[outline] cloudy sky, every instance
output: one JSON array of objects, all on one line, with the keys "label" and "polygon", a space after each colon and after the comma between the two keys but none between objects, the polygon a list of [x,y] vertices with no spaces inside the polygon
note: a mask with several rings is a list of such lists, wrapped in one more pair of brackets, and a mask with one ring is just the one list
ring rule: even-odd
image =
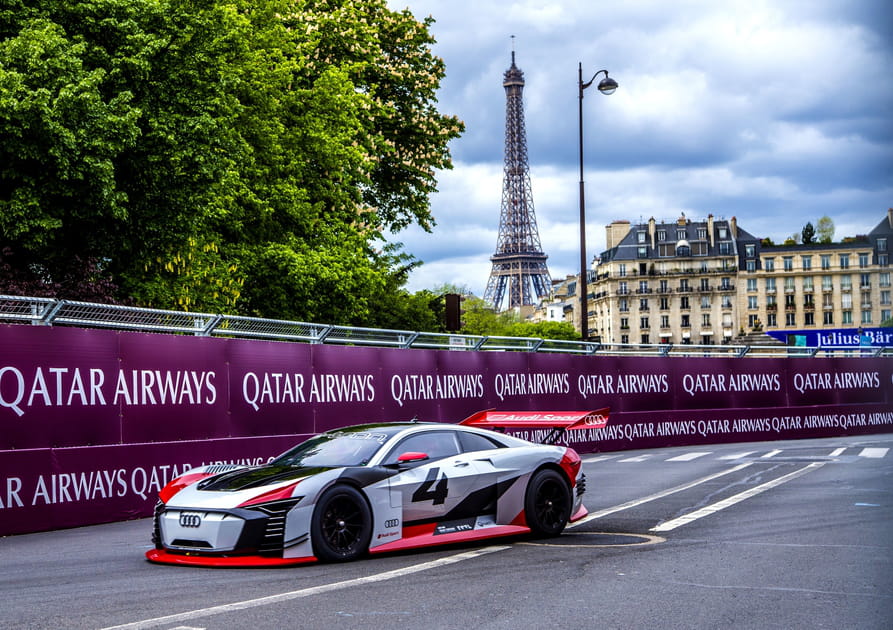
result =
[{"label": "cloudy sky", "polygon": [[754,235],[780,242],[826,214],[836,223],[835,239],[869,232],[893,205],[893,4],[888,0],[572,0],[497,2],[493,0],[388,0],[392,10],[408,7],[417,18],[433,15],[434,52],[445,60],[447,73],[439,93],[439,108],[464,120],[467,132],[450,145],[455,169],[441,173],[431,207],[437,222],[432,234],[413,229],[392,237],[425,264],[413,274],[408,288],[414,291],[451,283],[483,295],[496,246],[502,189],[506,100],[501,78],[510,65],[513,42],[518,66],[525,74],[524,107],[533,198],[543,248],[553,279],[579,271],[578,63],[583,62],[584,81],[603,68],[621,85],[613,96],[600,95],[594,86],[585,92],[583,116],[588,258],[605,250],[605,226],[614,220],[673,220],[682,212],[694,220],[737,217],[740,226]]}]

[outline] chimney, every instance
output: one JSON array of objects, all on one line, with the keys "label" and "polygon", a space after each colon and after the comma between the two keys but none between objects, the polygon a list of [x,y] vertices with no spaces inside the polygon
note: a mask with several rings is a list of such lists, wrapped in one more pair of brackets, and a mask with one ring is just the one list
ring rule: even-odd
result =
[{"label": "chimney", "polygon": [[712,214],[708,214],[707,221],[707,227],[709,244],[710,248],[714,248],[714,220]]},{"label": "chimney", "polygon": [[893,228],[893,208],[888,208],[887,219],[888,219],[888,223],[891,228]]},{"label": "chimney", "polygon": [[737,221],[734,215],[729,222],[730,230],[732,238],[737,239],[738,234],[737,225]]},{"label": "chimney", "polygon": [[629,221],[620,220],[614,221],[606,227],[606,249],[609,250],[617,246],[630,231],[631,227]]},{"label": "chimney", "polygon": [[650,238],[650,245],[653,250],[656,246],[656,222],[653,216],[649,219],[648,230]]}]

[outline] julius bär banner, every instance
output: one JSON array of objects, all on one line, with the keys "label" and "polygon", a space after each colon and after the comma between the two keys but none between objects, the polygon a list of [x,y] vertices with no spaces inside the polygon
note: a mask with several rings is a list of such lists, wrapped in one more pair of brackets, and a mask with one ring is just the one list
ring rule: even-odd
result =
[{"label": "julius b\u00e4r banner", "polygon": [[[0,535],[149,516],[159,488],[186,469],[208,463],[261,464],[313,433],[351,424],[403,420],[458,422],[483,408],[510,411],[572,411],[611,408],[608,426],[572,432],[565,439],[582,452],[712,443],[893,432],[893,360],[877,358],[800,358],[606,357],[524,353],[460,352],[333,346],[49,327],[0,325]],[[531,440],[543,438],[533,429],[518,433]]]}]

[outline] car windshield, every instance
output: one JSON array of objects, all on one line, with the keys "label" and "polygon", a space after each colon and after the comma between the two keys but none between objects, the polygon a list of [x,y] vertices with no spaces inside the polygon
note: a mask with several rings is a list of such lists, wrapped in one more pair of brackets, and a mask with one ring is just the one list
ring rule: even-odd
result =
[{"label": "car windshield", "polygon": [[302,467],[336,467],[365,465],[387,440],[388,435],[373,431],[364,430],[360,431],[332,431],[314,437],[302,443],[278,457],[271,465]]}]

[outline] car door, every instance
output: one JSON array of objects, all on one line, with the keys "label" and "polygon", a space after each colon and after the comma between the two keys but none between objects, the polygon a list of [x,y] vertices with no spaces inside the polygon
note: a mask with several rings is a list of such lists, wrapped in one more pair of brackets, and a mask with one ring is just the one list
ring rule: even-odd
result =
[{"label": "car door", "polygon": [[406,453],[426,453],[428,458],[419,462],[403,464],[406,469],[389,479],[392,507],[402,507],[404,526],[416,524],[436,522],[450,518],[467,516],[461,508],[464,500],[480,486],[480,469],[468,454],[461,453],[456,432],[440,430],[416,433],[403,439],[389,454],[384,465],[397,465],[399,455]]}]

